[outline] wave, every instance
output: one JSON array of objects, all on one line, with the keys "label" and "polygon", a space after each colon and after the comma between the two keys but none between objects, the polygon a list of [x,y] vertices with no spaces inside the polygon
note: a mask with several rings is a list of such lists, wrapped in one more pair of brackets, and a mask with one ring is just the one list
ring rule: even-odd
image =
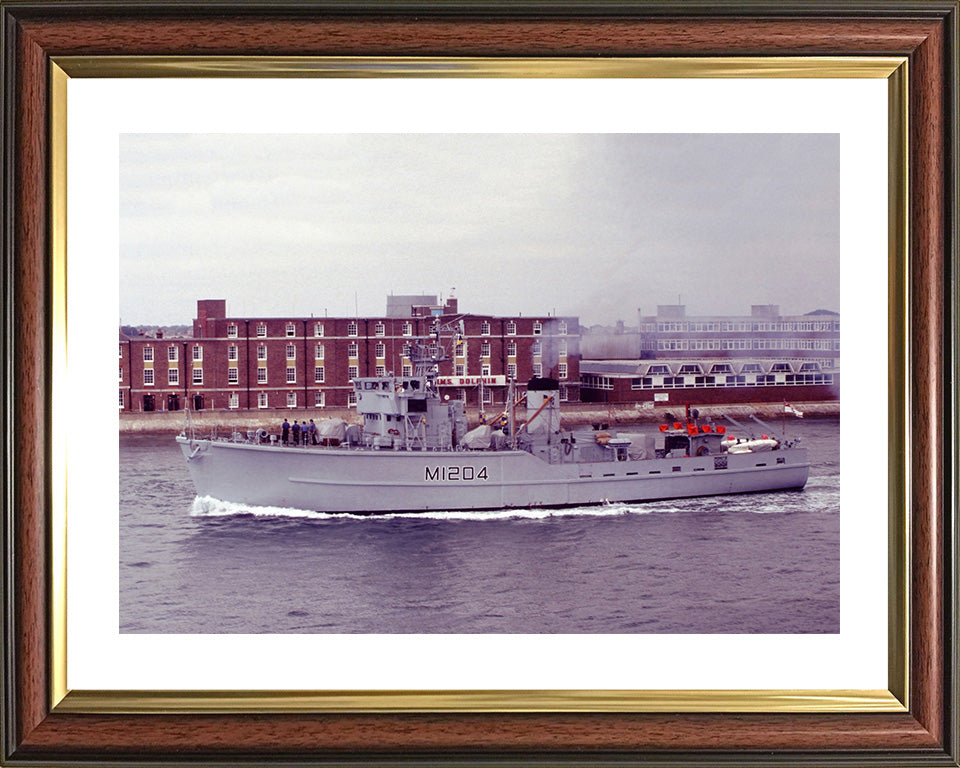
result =
[{"label": "wave", "polygon": [[641,504],[607,503],[586,506],[555,508],[517,508],[497,510],[440,510],[380,513],[376,514],[332,513],[282,507],[248,505],[225,501],[208,496],[195,498],[190,513],[192,517],[211,517],[250,516],[255,517],[324,520],[357,520],[380,522],[403,519],[454,521],[543,520],[568,517],[615,517],[631,515],[670,514],[678,513],[779,514],[803,511],[803,503],[784,503],[785,500],[766,495],[761,500],[755,494],[649,502]]},{"label": "wave", "polygon": [[408,518],[457,521],[508,520],[512,519],[541,520],[560,517],[587,516],[594,517],[610,517],[631,514],[650,514],[657,511],[676,511],[659,509],[652,505],[603,504],[579,507],[549,508],[523,508],[496,510],[458,510],[454,511],[440,510],[401,512],[363,515],[348,513],[329,513],[291,508],[247,505],[224,501],[209,496],[195,498],[190,513],[192,517],[216,517],[241,516],[295,518],[322,520],[360,520],[377,522]]}]

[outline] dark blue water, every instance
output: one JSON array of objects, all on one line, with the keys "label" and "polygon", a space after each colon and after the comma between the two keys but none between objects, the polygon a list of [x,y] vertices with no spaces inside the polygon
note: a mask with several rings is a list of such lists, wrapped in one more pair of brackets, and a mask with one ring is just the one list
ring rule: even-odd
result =
[{"label": "dark blue water", "polygon": [[839,421],[811,420],[791,423],[791,436],[801,434],[814,466],[804,491],[573,509],[374,517],[341,517],[279,509],[265,510],[196,499],[181,454],[172,437],[120,436],[120,630],[131,633],[831,633],[839,632]]}]

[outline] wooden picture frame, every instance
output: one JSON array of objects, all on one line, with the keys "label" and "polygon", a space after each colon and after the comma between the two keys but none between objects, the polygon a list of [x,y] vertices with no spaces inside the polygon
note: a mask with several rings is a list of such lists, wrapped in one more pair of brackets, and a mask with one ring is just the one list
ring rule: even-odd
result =
[{"label": "wooden picture frame", "polygon": [[[951,374],[956,363],[957,2],[726,3],[716,6],[611,2],[578,5],[562,3],[306,3],[285,5],[239,2],[1,2],[3,31],[4,302],[3,337],[5,438],[3,760],[12,764],[181,762],[354,764],[458,763],[565,764],[905,764],[958,765],[956,438],[956,389]],[[904,609],[908,633],[906,710],[873,712],[784,712],[676,711],[634,712],[600,706],[561,712],[488,707],[481,712],[397,710],[313,712],[292,706],[228,713],[210,707],[191,714],[183,701],[149,711],[57,706],[53,670],[60,664],[50,601],[54,583],[51,544],[53,497],[50,421],[56,314],[50,253],[57,247],[50,180],[61,139],[49,130],[57,57],[188,56],[698,57],[841,56],[906,57],[909,65],[908,158],[907,210],[909,278],[903,287],[911,327],[906,350],[908,413],[903,415],[913,434],[905,491],[910,524],[906,555],[909,581]]]}]

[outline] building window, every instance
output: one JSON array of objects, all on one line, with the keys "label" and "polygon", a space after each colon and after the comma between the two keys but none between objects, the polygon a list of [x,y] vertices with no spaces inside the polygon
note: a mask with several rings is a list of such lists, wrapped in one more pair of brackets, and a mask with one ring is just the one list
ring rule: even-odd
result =
[{"label": "building window", "polygon": [[168,362],[177,362],[179,358],[178,351],[178,347],[174,345],[168,346]]},{"label": "building window", "polygon": [[315,347],[315,360],[323,360],[325,351],[323,344],[317,344]]},{"label": "building window", "polygon": [[381,337],[385,335],[385,324],[382,322],[376,322],[374,332],[375,336]]},{"label": "building window", "polygon": [[533,363],[533,375],[537,377],[542,377],[543,373],[543,368],[542,363]]},{"label": "building window", "polygon": [[239,381],[239,373],[238,368],[228,368],[228,384],[236,385]]},{"label": "building window", "polygon": [[515,322],[511,321],[506,324],[506,335],[516,335],[517,331],[517,326]]},{"label": "building window", "polygon": [[315,383],[325,383],[325,366],[315,366]]},{"label": "building window", "polygon": [[257,347],[257,357],[258,361],[265,361],[267,358],[267,346],[263,344],[259,344]]},{"label": "building window", "polygon": [[236,324],[228,324],[227,329],[227,338],[237,338],[238,334],[238,328]]},{"label": "building window", "polygon": [[507,344],[507,355],[511,357],[516,356],[517,352],[517,346],[515,342],[511,342]]},{"label": "building window", "polygon": [[513,363],[509,363],[507,366],[507,379],[515,379],[517,374],[517,365]]},{"label": "building window", "polygon": [[286,344],[286,360],[296,360],[296,346],[293,344]]},{"label": "building window", "polygon": [[203,350],[202,346],[198,345],[194,345],[192,349],[192,357],[193,361],[202,361],[203,357]]},{"label": "building window", "polygon": [[457,398],[460,402],[465,403],[466,401],[466,390],[461,388],[457,390]]},{"label": "building window", "polygon": [[375,357],[380,359],[385,358],[385,343],[377,343],[375,349]]},{"label": "building window", "polygon": [[267,327],[265,323],[258,323],[256,326],[256,336],[259,338],[265,338],[267,335]]},{"label": "building window", "polygon": [[348,394],[347,401],[348,407],[355,407],[357,403],[357,395],[355,391],[351,390]]},{"label": "building window", "polygon": [[143,358],[144,362],[152,362],[154,359],[154,351],[152,347],[147,346],[143,348]]},{"label": "building window", "polygon": [[144,369],[143,374],[144,386],[154,386],[154,369]]},{"label": "building window", "polygon": [[286,369],[286,384],[296,384],[296,367],[288,366]]},{"label": "building window", "polygon": [[267,384],[267,367],[258,367],[257,372],[257,384]]},{"label": "building window", "polygon": [[239,409],[239,394],[235,392],[228,393],[228,409]]},{"label": "building window", "polygon": [[358,357],[358,342],[352,342],[348,344],[348,358],[354,358]]},{"label": "building window", "polygon": [[354,365],[350,365],[348,368],[348,380],[353,380],[357,378],[359,374],[358,370],[358,366]]},{"label": "building window", "polygon": [[413,324],[410,322],[405,322],[402,326],[402,335],[407,336],[412,336],[413,332]]},{"label": "building window", "polygon": [[285,332],[287,337],[294,337],[296,334],[296,327],[294,323],[287,323],[285,327]]},{"label": "building window", "polygon": [[286,404],[288,408],[297,408],[297,392],[287,392],[286,395]]},{"label": "building window", "polygon": [[465,376],[465,365],[461,364],[457,364],[455,367],[455,376]]},{"label": "building window", "polygon": [[542,352],[542,344],[539,340],[534,342],[531,346],[531,350],[532,354],[536,355],[540,355]]},{"label": "building window", "polygon": [[350,322],[347,327],[347,337],[358,337],[358,324],[355,322]]},{"label": "building window", "polygon": [[123,344],[120,344],[119,347],[119,358],[122,359],[123,357]]},{"label": "building window", "polygon": [[487,321],[482,321],[480,328],[480,335],[490,335],[491,329],[490,323]]},{"label": "building window", "polygon": [[568,376],[568,367],[567,363],[558,363],[558,379],[566,379]]},{"label": "building window", "polygon": [[203,385],[203,369],[198,367],[192,369],[192,380],[193,384],[198,385]]},{"label": "building window", "polygon": [[491,367],[489,363],[485,363],[481,365],[481,376],[491,376]]},{"label": "building window", "polygon": [[557,344],[557,348],[558,356],[562,357],[566,357],[568,353],[568,346],[566,341],[562,341]]},{"label": "building window", "polygon": [[489,357],[491,354],[491,344],[488,342],[482,342],[481,345],[481,357]]},{"label": "building window", "polygon": [[401,375],[405,377],[410,377],[413,373],[412,364],[404,364],[402,366]]},{"label": "building window", "polygon": [[375,368],[375,376],[381,377],[386,375],[386,369],[384,365],[377,365]]},{"label": "building window", "polygon": [[230,361],[238,361],[238,346],[234,345],[229,345],[227,351],[228,353],[226,358]]},{"label": "building window", "polygon": [[558,325],[558,334],[562,335],[566,335],[568,332],[568,327],[566,321],[560,321]]},{"label": "building window", "polygon": [[268,408],[268,393],[260,392],[258,395],[258,407],[262,409],[264,408]]},{"label": "building window", "polygon": [[539,321],[535,321],[533,325],[533,334],[538,335],[542,334],[542,323]]},{"label": "building window", "polygon": [[325,334],[324,323],[314,323],[314,337],[323,337]]},{"label": "building window", "polygon": [[122,383],[123,379],[123,369],[122,367],[123,366],[119,367],[119,382]]},{"label": "building window", "polygon": [[122,390],[120,390],[119,393],[119,409],[122,410],[124,409],[124,394]]},{"label": "building window", "polygon": [[168,368],[168,385],[179,385],[179,369],[175,368]]},{"label": "building window", "polygon": [[560,402],[567,402],[569,399],[569,393],[568,388],[564,386],[560,390]]},{"label": "building window", "polygon": [[315,407],[325,407],[325,392],[321,391],[316,391],[314,399],[315,401]]},{"label": "building window", "polygon": [[489,388],[484,388],[482,394],[482,404],[492,404],[492,390]]}]

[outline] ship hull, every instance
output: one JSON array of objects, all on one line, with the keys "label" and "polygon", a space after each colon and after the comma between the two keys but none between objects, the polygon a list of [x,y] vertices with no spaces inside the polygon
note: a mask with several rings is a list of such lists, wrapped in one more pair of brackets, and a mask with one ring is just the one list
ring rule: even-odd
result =
[{"label": "ship hull", "polygon": [[804,448],[793,448],[759,453],[609,462],[550,464],[524,451],[406,451],[297,448],[179,438],[197,494],[245,505],[284,507],[324,512],[373,513],[442,510],[478,510],[511,508],[576,506],[612,502],[633,502],[803,488],[810,468]]}]

